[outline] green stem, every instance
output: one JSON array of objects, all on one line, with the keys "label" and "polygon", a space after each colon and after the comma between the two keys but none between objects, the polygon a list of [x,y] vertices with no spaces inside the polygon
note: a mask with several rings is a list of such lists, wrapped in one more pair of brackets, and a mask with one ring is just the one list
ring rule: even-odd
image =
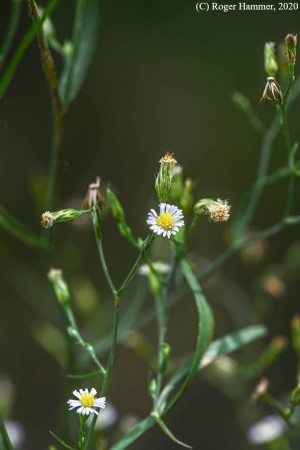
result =
[{"label": "green stem", "polygon": [[141,262],[145,255],[150,245],[154,240],[156,236],[156,235],[152,233],[145,239],[140,249],[140,253],[137,259],[133,265],[130,271],[126,277],[120,288],[118,289],[117,293],[120,297],[124,291],[128,286],[131,282],[135,276],[137,272]]},{"label": "green stem", "polygon": [[0,67],[1,67],[5,60],[11,46],[13,39],[14,39],[19,22],[21,14],[22,2],[21,0],[12,0],[11,13],[9,22],[7,32],[3,40],[2,45],[0,51]]},{"label": "green stem", "polygon": [[67,316],[67,318],[72,329],[76,331],[74,336],[79,344],[85,349],[91,358],[99,369],[102,374],[106,374],[106,371],[98,359],[96,355],[92,345],[84,341],[84,340],[81,335],[77,326],[73,312],[71,308],[67,307],[68,308],[64,308]]}]

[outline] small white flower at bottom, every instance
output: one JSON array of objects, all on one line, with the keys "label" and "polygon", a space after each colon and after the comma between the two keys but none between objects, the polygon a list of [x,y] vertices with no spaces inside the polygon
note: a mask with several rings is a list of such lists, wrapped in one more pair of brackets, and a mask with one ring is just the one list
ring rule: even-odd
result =
[{"label": "small white flower at bottom", "polygon": [[96,389],[92,388],[89,393],[88,389],[79,389],[79,391],[75,390],[73,392],[74,396],[79,400],[71,399],[66,402],[69,404],[69,410],[76,408],[78,408],[76,412],[82,415],[89,415],[90,413],[94,413],[98,416],[98,412],[95,408],[105,408],[106,404],[106,397],[98,398],[95,397],[97,393]]},{"label": "small white flower at bottom", "polygon": [[152,230],[155,234],[170,238],[170,237],[178,232],[180,227],[184,226],[184,222],[183,217],[182,210],[178,209],[175,205],[171,205],[164,203],[159,204],[160,210],[159,215],[153,208],[148,214],[148,218],[146,222],[149,226],[150,230]]}]

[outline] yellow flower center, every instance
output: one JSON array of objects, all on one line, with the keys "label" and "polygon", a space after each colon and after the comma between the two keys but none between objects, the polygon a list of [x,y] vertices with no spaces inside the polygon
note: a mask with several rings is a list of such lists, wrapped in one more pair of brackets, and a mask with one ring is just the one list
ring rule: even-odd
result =
[{"label": "yellow flower center", "polygon": [[161,214],[157,219],[157,225],[164,229],[166,231],[170,230],[173,228],[175,221],[173,217],[168,213],[164,212],[166,213]]},{"label": "yellow flower center", "polygon": [[92,407],[94,405],[95,401],[95,397],[93,395],[84,393],[81,398],[80,400],[81,404],[85,407]]}]

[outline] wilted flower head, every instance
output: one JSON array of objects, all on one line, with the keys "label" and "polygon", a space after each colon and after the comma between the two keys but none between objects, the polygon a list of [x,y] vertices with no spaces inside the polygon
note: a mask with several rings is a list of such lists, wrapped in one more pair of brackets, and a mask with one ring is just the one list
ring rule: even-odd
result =
[{"label": "wilted flower head", "polygon": [[159,201],[164,202],[168,199],[170,192],[175,166],[177,162],[172,153],[167,152],[160,160],[160,169],[156,178],[155,185],[156,192],[158,197]]},{"label": "wilted flower head", "polygon": [[265,70],[268,76],[275,76],[278,70],[278,66],[275,55],[275,43],[273,42],[269,42],[265,43],[264,55],[265,63]]},{"label": "wilted flower head", "polygon": [[66,307],[69,305],[70,299],[70,294],[68,286],[63,275],[62,270],[53,268],[51,268],[48,273],[48,278],[52,285],[55,292],[57,298],[62,307]]},{"label": "wilted flower head", "polygon": [[178,232],[180,227],[184,226],[184,223],[182,211],[174,205],[171,205],[164,203],[159,204],[160,210],[159,215],[153,208],[148,214],[147,225],[148,223],[149,227],[155,234],[170,238],[170,237]]},{"label": "wilted flower head", "polygon": [[227,200],[223,200],[219,199],[215,200],[207,198],[208,199],[202,199],[197,202],[194,207],[194,211],[196,215],[206,217],[211,221],[215,223],[220,222],[225,222],[229,220],[231,207]]},{"label": "wilted flower head", "polygon": [[280,86],[272,76],[268,77],[262,97],[260,101],[262,103],[264,103],[268,101],[282,103],[282,91]]},{"label": "wilted flower head", "polygon": [[95,182],[89,184],[87,193],[85,198],[83,202],[83,208],[86,209],[90,209],[94,206],[99,206],[101,209],[104,205],[104,200],[102,196],[100,191],[101,179],[98,175]]},{"label": "wilted flower head", "polygon": [[52,212],[48,211],[47,211],[42,214],[41,221],[41,225],[45,228],[49,228],[55,225],[53,224],[73,221],[82,215],[85,214],[89,213],[89,211],[81,210],[76,210],[72,208],[68,208],[61,210]]},{"label": "wilted flower head", "polygon": [[71,399],[66,402],[70,405],[69,410],[76,408],[78,408],[76,412],[83,415],[89,415],[90,413],[94,413],[98,416],[98,411],[94,408],[105,408],[106,404],[106,398],[104,397],[100,398],[96,398],[97,392],[95,388],[92,388],[89,393],[88,389],[79,389],[79,391],[75,390],[73,392],[74,396],[79,400]]}]

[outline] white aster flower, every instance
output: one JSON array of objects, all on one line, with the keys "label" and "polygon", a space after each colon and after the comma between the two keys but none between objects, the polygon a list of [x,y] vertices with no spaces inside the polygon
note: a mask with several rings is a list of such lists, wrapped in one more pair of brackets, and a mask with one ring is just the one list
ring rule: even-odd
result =
[{"label": "white aster flower", "polygon": [[184,223],[182,211],[175,206],[164,203],[159,204],[160,210],[159,215],[153,208],[148,214],[148,218],[146,222],[149,226],[150,230],[152,230],[155,234],[170,238],[170,237],[178,232],[180,227],[184,226]]},{"label": "white aster flower", "polygon": [[83,415],[89,415],[90,413],[94,413],[98,416],[98,412],[95,408],[105,408],[106,404],[106,397],[98,398],[95,397],[97,393],[96,389],[92,388],[90,392],[86,389],[79,389],[79,391],[75,390],[73,392],[74,396],[78,398],[78,400],[71,399],[66,402],[70,405],[69,410],[76,408],[78,408],[76,412]]},{"label": "white aster flower", "polygon": [[[162,275],[168,274],[170,272],[170,268],[171,268],[170,264],[165,263],[161,261],[157,261],[155,262],[152,263],[153,270]],[[138,270],[138,274],[141,275],[147,276],[148,275],[151,273],[151,268],[149,264],[145,263],[140,266]]]},{"label": "white aster flower", "polygon": [[283,419],[279,416],[275,415],[270,415],[263,418],[251,426],[248,432],[248,440],[253,444],[259,445],[264,444],[276,439],[282,435],[283,435],[286,429],[286,424]]}]

